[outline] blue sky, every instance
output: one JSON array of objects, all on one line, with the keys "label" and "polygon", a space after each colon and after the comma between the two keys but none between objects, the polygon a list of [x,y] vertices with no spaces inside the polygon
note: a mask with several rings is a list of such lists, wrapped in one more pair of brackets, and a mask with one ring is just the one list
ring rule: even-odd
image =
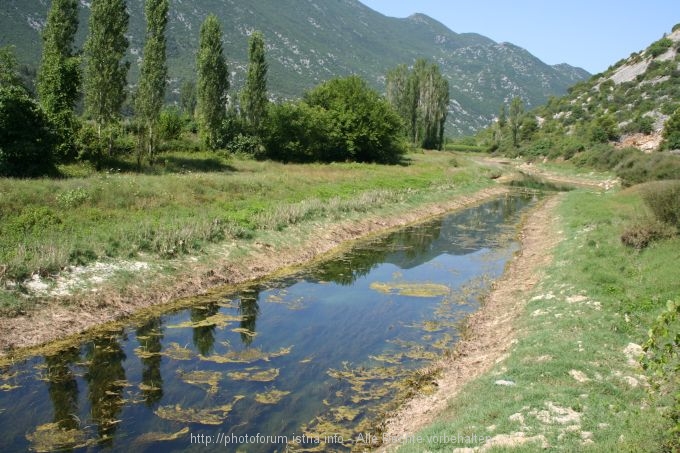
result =
[{"label": "blue sky", "polygon": [[375,10],[392,17],[406,17],[415,12],[423,13],[441,22],[456,33],[477,32],[498,42],[508,42],[521,46],[548,64],[567,63],[584,68],[592,73],[598,73],[633,52],[642,50],[654,41],[660,39],[665,31],[670,33],[672,26],[680,22],[680,0],[579,0],[561,1],[539,0],[359,0],[364,4]]}]

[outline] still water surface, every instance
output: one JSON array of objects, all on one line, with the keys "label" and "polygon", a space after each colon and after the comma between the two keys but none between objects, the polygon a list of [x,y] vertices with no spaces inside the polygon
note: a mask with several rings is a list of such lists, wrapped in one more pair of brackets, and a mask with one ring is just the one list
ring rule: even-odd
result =
[{"label": "still water surface", "polygon": [[[514,235],[522,212],[532,204],[532,196],[515,194],[364,242],[341,256],[288,277],[262,282],[241,291],[200,301],[191,308],[165,314],[138,325],[130,326],[48,356],[31,358],[0,370],[0,446],[3,451],[85,450],[90,451],[283,451],[288,447],[342,450],[361,433],[375,431],[376,421],[417,385],[425,392],[431,387],[431,376],[416,371],[451,349],[457,338],[460,322],[471,312],[517,248]],[[316,444],[327,439],[331,445]]]}]

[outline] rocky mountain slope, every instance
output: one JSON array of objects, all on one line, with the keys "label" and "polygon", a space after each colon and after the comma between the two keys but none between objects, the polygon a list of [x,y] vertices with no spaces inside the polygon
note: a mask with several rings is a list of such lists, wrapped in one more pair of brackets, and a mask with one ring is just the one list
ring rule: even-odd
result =
[{"label": "rocky mountain slope", "polygon": [[[584,70],[564,64],[553,66],[547,65],[523,49],[508,43],[499,43],[474,33],[457,34],[428,16],[418,14],[402,19],[386,17],[355,0],[171,0],[168,42],[171,82],[171,97],[176,94],[180,80],[194,78],[194,60],[200,25],[209,12],[215,13],[221,20],[225,37],[225,49],[233,76],[232,87],[239,88],[245,70],[247,37],[254,29],[263,31],[267,44],[271,93],[276,98],[295,98],[305,90],[331,77],[352,74],[361,75],[377,88],[383,89],[385,71],[401,63],[410,63],[422,56],[439,63],[451,86],[451,112],[448,133],[453,135],[470,133],[487,125],[503,102],[520,95],[529,106],[536,106],[546,101],[550,95],[563,95],[568,87],[590,75]],[[39,62],[41,48],[39,34],[44,25],[49,0],[3,0],[0,4],[0,45],[14,45],[22,62],[34,66]],[[143,0],[129,0],[130,20],[130,58],[133,63],[130,80],[134,83],[144,35]],[[85,40],[89,1],[80,0],[81,9],[80,44]]]},{"label": "rocky mountain slope", "polygon": [[568,95],[560,99],[553,99],[546,107],[536,110],[541,122],[557,121],[567,128],[566,133],[574,132],[588,122],[602,122],[604,118],[610,118],[613,126],[612,142],[619,147],[634,146],[646,152],[656,151],[661,143],[664,126],[670,115],[680,107],[680,27],[676,26],[674,31],[640,52],[636,52],[609,67],[608,70],[570,88]]}]

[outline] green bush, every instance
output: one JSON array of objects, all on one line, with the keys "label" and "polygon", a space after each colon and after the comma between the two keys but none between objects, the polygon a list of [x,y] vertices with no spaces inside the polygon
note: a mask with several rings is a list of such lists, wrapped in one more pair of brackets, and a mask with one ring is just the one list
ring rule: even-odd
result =
[{"label": "green bush", "polygon": [[651,154],[644,154],[633,148],[633,152],[629,153],[619,164],[614,167],[616,174],[621,178],[623,185],[628,186],[649,181],[655,181],[676,179],[680,179],[680,157],[672,155],[659,153]]},{"label": "green bush", "polygon": [[641,220],[631,225],[621,234],[621,242],[630,247],[640,250],[646,247],[655,241],[672,237],[677,232],[674,228],[658,220]]},{"label": "green bush", "polygon": [[263,132],[264,153],[261,157],[288,162],[304,162],[319,161],[323,162],[346,161],[389,163],[397,163],[406,151],[401,120],[393,108],[360,78],[353,76],[348,78],[331,80],[306,93],[303,101],[269,105],[268,119]]},{"label": "green bush", "polygon": [[328,148],[329,144],[325,139],[330,133],[330,117],[325,110],[319,107],[311,107],[303,102],[291,102],[282,104],[270,104],[268,112],[268,120],[265,126],[264,139],[266,157],[283,162],[308,162],[324,160],[324,158],[332,154]]},{"label": "green bush", "polygon": [[399,162],[406,151],[404,141],[402,120],[392,106],[375,91],[369,87],[366,82],[356,75],[344,78],[334,79],[324,83],[305,94],[304,99],[309,106],[321,108],[327,112],[330,128],[327,138],[329,155],[322,156],[322,161],[346,161],[392,163]]},{"label": "green bush", "polygon": [[670,117],[666,122],[664,127],[663,134],[664,141],[661,145],[663,149],[680,149],[680,109],[677,109]]},{"label": "green bush", "polygon": [[654,214],[657,219],[661,221],[674,226],[680,229],[680,181],[660,181],[649,186],[643,193],[643,198],[646,204]]},{"label": "green bush", "polygon": [[648,51],[653,57],[657,57],[665,52],[673,45],[673,41],[665,37],[655,42],[649,46]]},{"label": "green bush", "polygon": [[161,139],[166,140],[178,140],[181,135],[184,123],[184,120],[179,110],[173,106],[162,110],[160,114],[158,128],[159,126],[159,134]]},{"label": "green bush", "polygon": [[55,150],[58,140],[48,119],[42,110],[22,87],[1,85],[0,90],[0,176],[19,177],[36,177],[46,175],[55,174]]},{"label": "green bush", "polygon": [[261,139],[255,136],[239,134],[229,142],[226,147],[227,151],[233,154],[249,155],[256,157],[260,157],[264,155],[264,150]]},{"label": "green bush", "polygon": [[666,441],[666,451],[677,451],[680,446],[680,301],[668,301],[667,306],[649,331],[648,339],[643,348],[645,354],[641,361],[644,369],[650,371],[653,375],[653,380],[655,395],[666,401],[672,401],[670,409],[667,414],[671,421],[671,428]]}]

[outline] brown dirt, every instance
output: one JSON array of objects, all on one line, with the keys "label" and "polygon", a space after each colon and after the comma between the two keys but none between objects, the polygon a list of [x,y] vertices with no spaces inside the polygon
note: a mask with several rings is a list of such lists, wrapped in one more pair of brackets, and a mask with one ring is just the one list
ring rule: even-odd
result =
[{"label": "brown dirt", "polygon": [[[521,250],[511,262],[503,276],[494,284],[494,288],[480,310],[468,317],[466,336],[457,344],[451,357],[442,360],[434,365],[442,370],[435,394],[419,396],[409,401],[387,422],[385,435],[391,438],[400,438],[414,433],[435,421],[440,413],[448,406],[449,401],[457,395],[465,384],[490,370],[494,364],[503,360],[508,352],[516,335],[515,323],[527,300],[527,294],[541,278],[541,273],[552,260],[552,249],[560,240],[561,232],[557,231],[556,209],[563,195],[555,195],[533,210],[526,220],[520,236]],[[392,451],[387,445],[385,450]]]},{"label": "brown dirt", "polygon": [[[470,206],[507,192],[507,188],[499,186],[483,190],[471,195],[423,206],[408,212],[385,218],[371,216],[359,221],[343,221],[330,224],[321,224],[303,239],[295,237],[297,244],[276,248],[269,244],[258,242],[247,244],[248,253],[244,256],[232,257],[233,243],[207,264],[189,259],[178,265],[179,269],[170,276],[153,275],[154,282],[134,281],[123,288],[108,287],[104,285],[95,292],[90,292],[66,298],[44,301],[34,310],[26,314],[11,318],[0,318],[0,359],[10,360],[23,355],[40,353],[38,346],[59,340],[59,344],[51,344],[50,347],[59,347],[60,343],[77,341],[84,332],[95,333],[99,329],[111,328],[111,323],[135,316],[142,316],[159,307],[169,308],[171,302],[187,305],[186,298],[201,295],[224,285],[237,285],[258,279],[292,266],[297,266],[325,257],[346,242],[371,234],[383,232],[450,211]],[[286,234],[295,235],[295,227]]]}]

